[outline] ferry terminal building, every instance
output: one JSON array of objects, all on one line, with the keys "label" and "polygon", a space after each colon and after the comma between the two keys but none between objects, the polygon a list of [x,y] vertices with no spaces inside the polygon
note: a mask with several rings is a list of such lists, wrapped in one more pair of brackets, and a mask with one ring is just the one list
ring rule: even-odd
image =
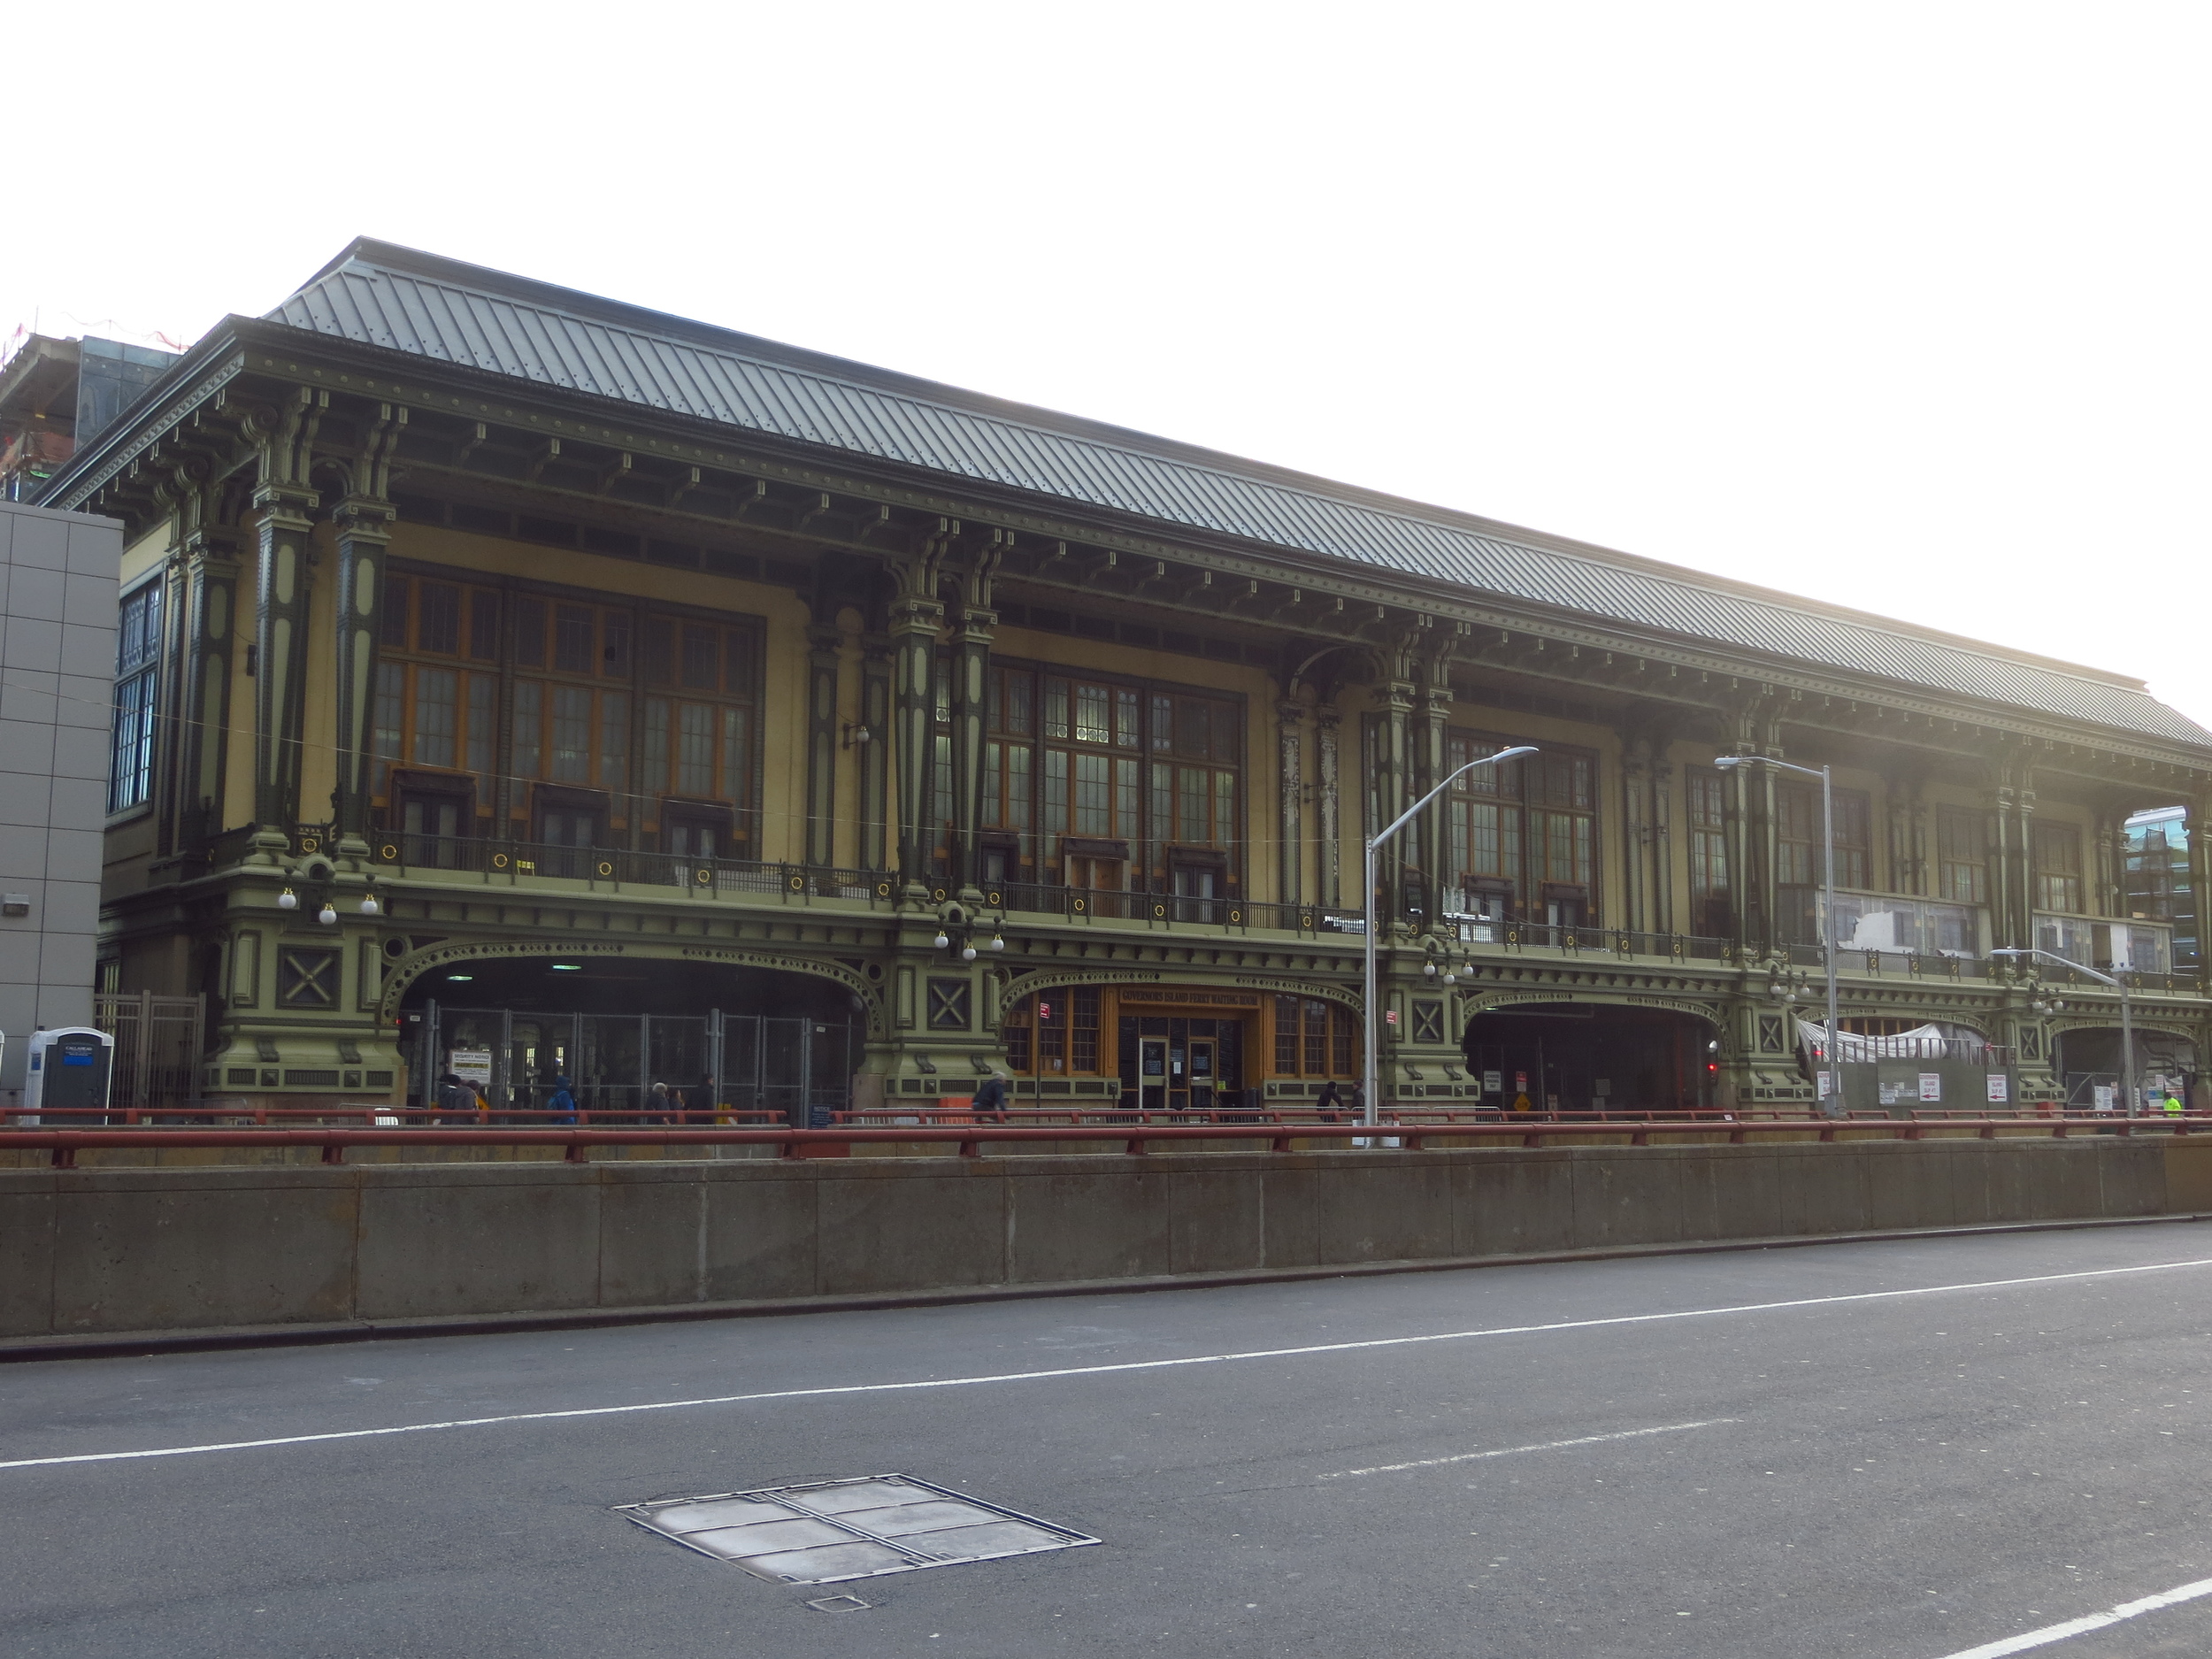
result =
[{"label": "ferry terminal building", "polygon": [[[1992,953],[2032,944],[2129,975],[2146,1070],[2193,1087],[2212,1029],[2194,952],[2129,882],[2130,815],[2212,807],[2212,737],[2128,680],[942,386],[365,239],[264,318],[228,318],[43,480],[42,504],[119,517],[127,532],[101,988],[205,996],[204,1096],[265,1105],[411,1097],[462,1056],[503,1102],[529,1102],[567,1076],[588,1103],[638,1104],[653,1080],[779,1110],[962,1096],[995,1072],[1025,1102],[1172,1107],[1306,1101],[1360,1074],[1361,838],[1469,757],[1525,742],[1536,755],[1468,776],[1389,847],[1379,886],[1386,1104],[1753,1108],[1810,1102],[1799,1012],[1816,1018],[1823,949],[1839,950],[1844,1027],[1867,1036],[1933,1031],[2024,1101],[2071,1099],[2116,1068],[2116,1000],[2101,985]],[[1822,940],[1818,784],[1773,767],[1715,768],[1730,753],[1835,768],[1839,917]],[[2192,835],[2181,888],[2205,891],[2208,838]]]}]

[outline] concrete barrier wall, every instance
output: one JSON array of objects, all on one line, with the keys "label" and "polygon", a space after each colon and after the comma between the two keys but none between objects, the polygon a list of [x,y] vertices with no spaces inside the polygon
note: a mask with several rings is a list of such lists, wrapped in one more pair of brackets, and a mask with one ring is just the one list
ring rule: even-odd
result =
[{"label": "concrete barrier wall", "polygon": [[2212,1209],[2212,1137],[2051,1141],[1958,1141],[1115,1156],[0,1171],[0,1338],[664,1307],[1356,1265],[1922,1227],[2155,1215]]}]

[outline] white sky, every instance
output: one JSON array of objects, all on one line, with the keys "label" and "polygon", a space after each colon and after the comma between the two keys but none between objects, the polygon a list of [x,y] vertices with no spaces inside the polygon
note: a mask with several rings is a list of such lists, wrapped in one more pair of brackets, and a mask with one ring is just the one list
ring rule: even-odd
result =
[{"label": "white sky", "polygon": [[2205,72],[2212,13],[2200,4],[1305,4],[485,5],[50,7],[8,78],[12,131],[35,134],[42,190],[0,223],[0,327],[197,336],[225,311],[265,311],[357,234],[368,234],[821,349],[2146,678],[2165,700],[2212,725],[2202,486],[2208,357]]}]

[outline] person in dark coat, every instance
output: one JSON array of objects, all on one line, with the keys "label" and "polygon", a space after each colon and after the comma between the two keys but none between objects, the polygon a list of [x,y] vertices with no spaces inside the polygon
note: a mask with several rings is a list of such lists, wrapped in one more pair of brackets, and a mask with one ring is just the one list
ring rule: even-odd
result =
[{"label": "person in dark coat", "polygon": [[1337,1081],[1332,1079],[1325,1082],[1316,1103],[1316,1110],[1325,1123],[1334,1123],[1340,1121],[1340,1115],[1345,1109],[1345,1102]]},{"label": "person in dark coat", "polygon": [[436,1102],[442,1122],[449,1126],[463,1125],[472,1120],[476,1108],[476,1093],[456,1073],[449,1071],[440,1078]]},{"label": "person in dark coat", "polygon": [[1005,1079],[993,1073],[977,1087],[972,1099],[972,1111],[979,1118],[987,1116],[994,1121],[1004,1121],[1009,1098]]}]

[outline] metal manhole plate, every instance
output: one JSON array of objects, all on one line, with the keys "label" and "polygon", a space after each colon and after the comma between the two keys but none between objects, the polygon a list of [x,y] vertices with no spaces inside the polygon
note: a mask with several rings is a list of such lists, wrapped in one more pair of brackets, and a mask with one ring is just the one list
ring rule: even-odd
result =
[{"label": "metal manhole plate", "polygon": [[938,1486],[908,1475],[893,1473],[617,1506],[616,1513],[691,1549],[779,1583],[823,1584],[969,1562],[990,1560],[1100,1543],[1100,1539]]}]

